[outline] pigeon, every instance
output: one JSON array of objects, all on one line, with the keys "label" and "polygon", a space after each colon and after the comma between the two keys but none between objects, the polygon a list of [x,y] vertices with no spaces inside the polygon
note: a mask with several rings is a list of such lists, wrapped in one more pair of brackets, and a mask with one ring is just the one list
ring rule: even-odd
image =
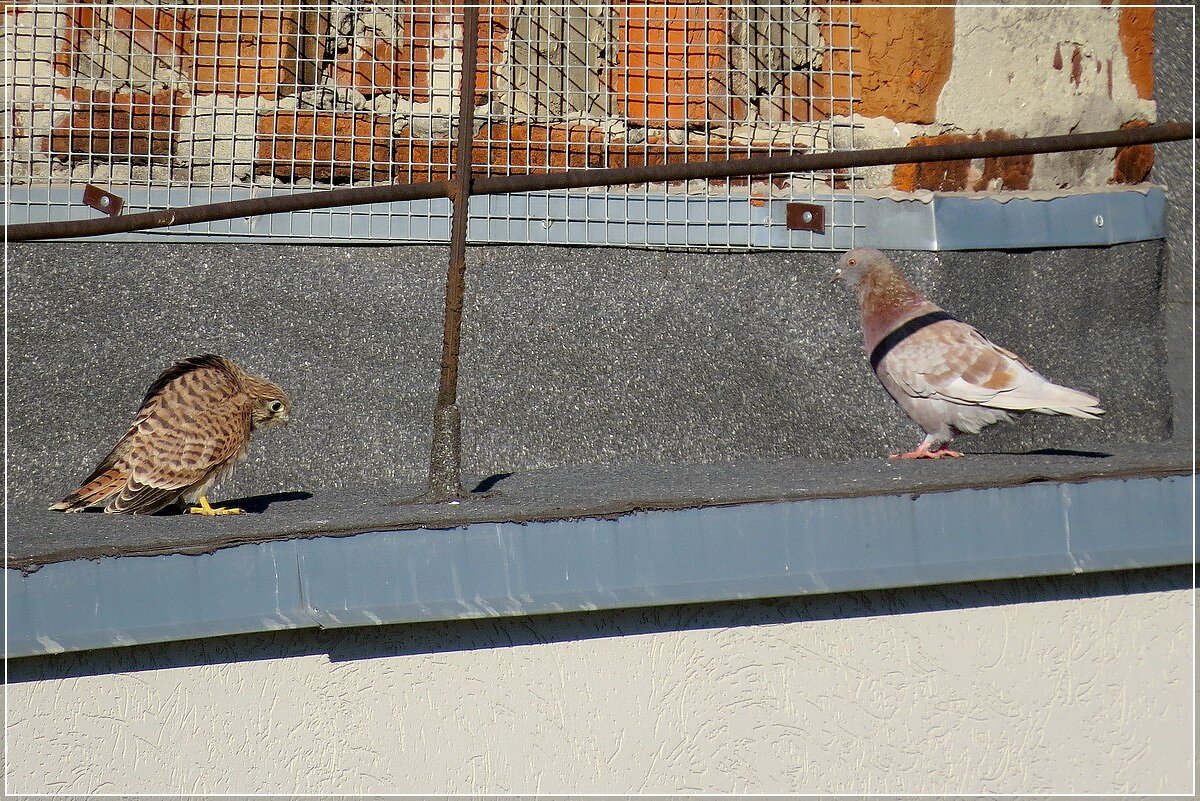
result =
[{"label": "pigeon", "polygon": [[885,254],[875,249],[857,248],[842,255],[832,280],[844,282],[858,296],[865,347],[873,371],[900,408],[927,434],[913,451],[889,455],[890,459],[960,457],[961,453],[946,447],[958,433],[975,433],[996,422],[1012,422],[1014,413],[1029,412],[1094,419],[1105,413],[1095,396],[1050,382],[1018,355],[988,340],[972,326],[956,319],[918,292]]}]

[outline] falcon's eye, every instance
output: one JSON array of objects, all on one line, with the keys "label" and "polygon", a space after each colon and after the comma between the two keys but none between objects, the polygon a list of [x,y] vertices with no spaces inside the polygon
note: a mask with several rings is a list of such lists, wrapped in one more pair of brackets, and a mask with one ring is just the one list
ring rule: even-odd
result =
[{"label": "falcon's eye", "polygon": [[283,411],[284,406],[282,402],[278,400],[272,400],[268,405],[268,409],[272,414],[277,414]]}]

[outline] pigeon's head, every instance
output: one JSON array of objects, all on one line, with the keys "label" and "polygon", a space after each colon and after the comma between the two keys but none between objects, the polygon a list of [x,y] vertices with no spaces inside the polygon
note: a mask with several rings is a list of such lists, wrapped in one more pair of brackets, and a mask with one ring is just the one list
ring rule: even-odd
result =
[{"label": "pigeon's head", "polygon": [[892,264],[885,254],[878,250],[870,248],[856,248],[845,253],[840,257],[832,279],[833,282],[844,282],[850,289],[857,289],[864,277],[874,269],[891,267]]}]

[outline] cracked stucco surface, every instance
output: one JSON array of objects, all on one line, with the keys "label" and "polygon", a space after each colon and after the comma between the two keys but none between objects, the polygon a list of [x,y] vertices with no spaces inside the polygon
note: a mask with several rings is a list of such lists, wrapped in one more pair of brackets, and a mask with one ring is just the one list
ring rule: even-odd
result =
[{"label": "cracked stucco surface", "polygon": [[[1115,129],[1132,119],[1155,120],[1155,101],[1141,99],[1130,75],[1128,60],[1119,37],[1118,7],[962,8],[955,16],[953,67],[937,103],[937,121],[967,132],[1002,129],[1017,137]],[[1035,155],[1031,189],[1052,189],[1064,185],[1104,186],[1112,176],[1113,149],[1093,152]]]},{"label": "cracked stucco surface", "polygon": [[[1185,571],[1177,567],[1166,587],[1135,573],[698,607],[287,634],[185,643],[166,650],[96,652],[61,661],[25,662],[9,692],[9,792],[17,792],[652,792],[1186,792],[1191,785],[1191,590],[1177,588]],[[72,676],[52,675],[65,664],[81,666]],[[1067,586],[1090,588],[1079,597],[1064,597]]]}]

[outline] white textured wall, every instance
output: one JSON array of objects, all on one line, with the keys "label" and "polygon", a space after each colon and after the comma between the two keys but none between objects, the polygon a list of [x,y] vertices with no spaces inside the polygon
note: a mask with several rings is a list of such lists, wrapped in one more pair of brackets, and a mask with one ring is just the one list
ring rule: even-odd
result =
[{"label": "white textured wall", "polygon": [[[1030,593],[1018,583],[727,606],[724,611],[695,607],[604,615],[280,635],[170,647],[166,658],[112,652],[71,662],[26,662],[17,674],[49,676],[9,686],[9,792],[298,791],[313,792],[568,791],[1187,792],[1191,786],[1191,590],[1175,589],[1054,600],[1064,582],[1103,581],[1118,591],[1126,578],[1052,580],[1049,593]],[[184,666],[100,675],[80,674],[173,662]]]}]

